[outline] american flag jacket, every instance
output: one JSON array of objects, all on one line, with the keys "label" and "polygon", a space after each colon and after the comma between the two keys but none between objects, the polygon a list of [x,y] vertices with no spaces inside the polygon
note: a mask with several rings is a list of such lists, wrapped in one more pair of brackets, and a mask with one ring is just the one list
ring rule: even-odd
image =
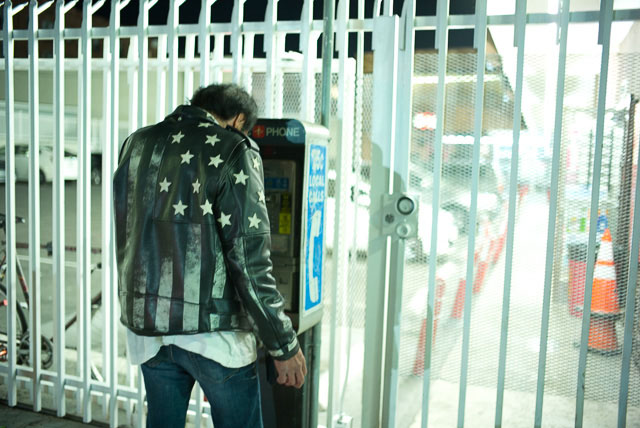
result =
[{"label": "american flag jacket", "polygon": [[210,114],[198,107],[182,105],[160,123],[138,130],[127,138],[121,151],[119,165],[113,178],[119,297],[122,323],[136,334],[148,336],[157,335],[192,334],[222,330],[254,331],[274,358],[287,359],[296,353],[299,346],[290,319],[284,313],[284,300],[276,288],[270,256],[270,230],[265,201],[263,168],[258,146],[249,138],[230,128],[222,129]]}]

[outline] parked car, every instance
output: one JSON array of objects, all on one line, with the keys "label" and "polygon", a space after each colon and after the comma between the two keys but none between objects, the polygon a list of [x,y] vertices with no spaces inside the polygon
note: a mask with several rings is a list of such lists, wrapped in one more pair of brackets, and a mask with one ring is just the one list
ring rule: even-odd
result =
[{"label": "parked car", "polygon": [[[39,159],[40,167],[39,176],[40,182],[51,182],[55,176],[55,172],[54,155],[52,147],[46,146],[41,146]],[[15,175],[17,181],[27,181],[29,177],[29,147],[25,145],[15,145]],[[78,166],[77,156],[72,152],[65,150],[65,157],[63,161],[63,176],[65,180],[77,180]],[[2,159],[0,166],[2,170],[0,175],[3,179],[6,175],[6,168],[4,163],[6,150],[5,147],[0,147],[0,159]],[[0,181],[3,181],[0,177]]]}]

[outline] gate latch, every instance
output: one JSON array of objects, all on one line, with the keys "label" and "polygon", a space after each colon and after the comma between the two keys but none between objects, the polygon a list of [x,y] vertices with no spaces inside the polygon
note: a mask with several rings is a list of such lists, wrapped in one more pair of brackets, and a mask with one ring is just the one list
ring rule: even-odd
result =
[{"label": "gate latch", "polygon": [[418,217],[419,197],[415,195],[411,195],[404,193],[397,193],[390,195],[383,195],[383,205],[382,232],[386,235],[390,235],[395,238],[405,239],[417,236],[418,224]]}]

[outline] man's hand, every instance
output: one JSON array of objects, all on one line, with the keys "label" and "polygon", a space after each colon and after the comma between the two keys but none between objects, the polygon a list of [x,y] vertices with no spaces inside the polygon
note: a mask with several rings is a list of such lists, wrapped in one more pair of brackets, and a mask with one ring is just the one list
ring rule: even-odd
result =
[{"label": "man's hand", "polygon": [[298,350],[297,354],[287,360],[280,361],[278,360],[274,360],[274,364],[278,374],[277,381],[280,384],[288,386],[293,386],[299,389],[303,385],[305,377],[307,373],[306,362],[305,358],[301,350]]}]

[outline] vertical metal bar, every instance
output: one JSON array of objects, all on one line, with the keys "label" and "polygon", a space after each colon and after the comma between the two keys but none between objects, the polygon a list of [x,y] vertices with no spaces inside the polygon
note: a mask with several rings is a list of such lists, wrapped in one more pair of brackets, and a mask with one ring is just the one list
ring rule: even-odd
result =
[{"label": "vertical metal bar", "polygon": [[[17,344],[17,338],[15,318],[17,297],[16,278],[16,244],[15,217],[16,213],[15,198],[15,154],[14,131],[14,80],[13,59],[14,53],[13,34],[13,18],[14,10],[11,0],[7,0],[4,4],[3,12],[3,44],[5,64],[5,118],[6,122],[5,135],[6,140],[5,163],[6,178],[5,191],[6,223],[6,261],[7,265],[6,278],[6,283],[8,303],[7,340],[9,344]],[[10,407],[17,406],[17,356],[15,346],[8,347],[7,400]]]},{"label": "vertical metal bar", "polygon": [[386,0],[383,2],[384,12],[384,16],[389,16],[393,15],[393,0]]},{"label": "vertical metal bar", "polygon": [[142,373],[140,364],[139,366],[138,364],[137,369],[136,385],[138,393],[137,392],[138,403],[135,421],[136,428],[141,428],[144,426],[143,424],[145,412],[145,392]]},{"label": "vertical metal bar", "polygon": [[513,140],[511,154],[509,194],[509,201],[505,258],[505,265],[500,344],[495,419],[495,427],[500,428],[502,424],[506,363],[511,285],[512,275],[516,206],[518,190],[519,143],[521,128],[521,123],[525,42],[526,18],[526,10],[527,0],[516,0],[516,21],[514,27],[514,45],[518,48],[517,59],[515,89],[513,121]]},{"label": "vertical metal bar", "polygon": [[331,1],[323,2],[323,32],[322,61],[322,65],[321,110],[321,124],[326,127],[330,127],[331,102],[332,68],[334,45],[334,33],[333,24],[335,16],[335,4]]},{"label": "vertical metal bar", "polygon": [[[372,127],[371,182],[371,213],[381,213],[383,195],[390,193],[395,130],[397,92],[394,78],[397,72],[397,48],[399,28],[397,16],[381,16],[374,19],[373,39],[374,59],[374,71],[373,98],[376,102],[373,107]],[[364,373],[368,373],[363,382],[362,426],[379,426],[381,414],[381,392],[385,393],[385,403],[392,403],[387,396],[387,384],[382,390],[382,378],[384,343],[385,338],[382,332],[385,325],[385,297],[387,286],[395,287],[395,278],[388,278],[391,254],[388,237],[382,232],[382,218],[370,221],[367,266],[367,275],[369,286],[367,290],[365,320],[365,350]],[[387,412],[382,417],[396,412],[387,406]],[[393,375],[389,369],[384,372]]]},{"label": "vertical metal bar", "polygon": [[248,33],[244,35],[243,50],[243,56],[245,64],[244,69],[242,73],[242,86],[248,93],[252,93],[253,79],[253,69],[251,65],[253,61],[254,45],[255,33]]},{"label": "vertical metal bar", "polygon": [[195,398],[196,410],[195,421],[194,423],[195,427],[201,427],[202,419],[202,391],[199,383],[196,383],[195,388]]},{"label": "vertical metal bar", "polygon": [[[119,100],[107,96],[109,118],[107,127],[112,131],[103,144],[102,155],[103,228],[102,234],[103,242],[102,265],[103,277],[103,308],[105,315],[105,322],[109,335],[108,377],[109,391],[109,423],[111,428],[118,427],[117,389],[118,385],[118,333],[117,298],[117,280],[113,223],[110,215],[105,214],[111,212],[112,174],[117,164],[117,151],[119,144]],[[112,5],[110,16],[109,36],[110,56],[110,64],[109,73],[111,93],[115,95],[119,94],[120,55],[120,47],[118,35],[120,24],[120,14],[124,2],[120,0]]]},{"label": "vertical metal bar", "polygon": [[269,0],[266,8],[265,19],[264,21],[265,25],[264,44],[266,53],[266,67],[265,90],[265,115],[268,117],[279,117],[280,115],[277,108],[278,100],[282,95],[281,75],[276,69],[276,65],[279,57],[277,48],[279,35],[275,32],[275,28],[277,19],[277,10],[278,0]]},{"label": "vertical metal bar", "polygon": [[[211,82],[215,82],[219,83],[223,81],[223,70],[221,64],[223,60],[225,34],[218,34],[214,36],[214,42],[213,59],[212,63],[213,67],[212,73]],[[232,44],[234,35],[232,33],[231,38]],[[235,73],[235,67],[234,70]]]},{"label": "vertical metal bar", "polygon": [[[440,201],[440,195],[442,164],[442,142],[444,129],[446,78],[448,35],[449,0],[438,2],[437,7],[436,48],[438,52],[438,80],[436,98],[436,126],[434,138],[433,192],[432,199],[432,216],[430,254],[437,254],[437,237]],[[436,281],[437,257],[429,257],[428,303],[427,308],[423,387],[421,428],[428,427],[429,410],[432,348]]]},{"label": "vertical metal bar", "polygon": [[211,21],[211,7],[215,0],[202,0],[199,19],[200,29],[199,42],[198,42],[200,53],[200,86],[203,87],[209,84],[210,80],[209,66],[211,45],[210,40],[209,25]]},{"label": "vertical metal bar", "polygon": [[[156,105],[154,106],[155,110],[155,121],[158,122],[162,121],[165,116],[167,101],[166,90],[167,92],[167,72],[165,66],[159,66],[155,69],[156,77]],[[158,35],[157,54],[158,61],[163,61],[167,58],[168,40],[167,35]],[[146,98],[144,102],[139,100],[140,107],[147,111]],[[147,118],[145,115],[145,125],[147,122]]]},{"label": "vertical metal bar", "polygon": [[[81,181],[82,171],[82,154],[80,153],[84,128],[82,126],[84,115],[82,98],[83,94],[82,88],[84,79],[81,55],[82,55],[82,40],[78,40],[78,53],[80,61],[80,66],[77,71],[76,112],[77,116],[76,145],[78,163],[77,167],[76,196],[76,240],[82,236],[81,222],[84,203]],[[82,308],[84,294],[82,288],[82,270],[81,272],[82,261],[81,248],[77,244],[76,260],[75,307],[76,315],[78,316],[76,336],[76,376],[82,379],[83,369],[84,329],[85,325],[82,318],[84,314]],[[81,391],[81,387],[72,390],[75,394],[76,414],[83,414]],[[64,170],[62,170],[62,179],[64,183]]]},{"label": "vertical metal bar", "polygon": [[33,407],[34,411],[39,412],[42,406],[41,387],[41,377],[42,373],[41,362],[41,299],[40,264],[40,185],[39,144],[39,78],[37,33],[38,27],[38,6],[36,2],[29,2],[29,98],[30,124],[29,167],[29,270],[30,292],[29,297],[30,319],[30,353],[33,370],[32,375]]},{"label": "vertical metal bar", "polygon": [[195,42],[196,36],[195,34],[186,36],[185,51],[185,59],[184,82],[183,99],[179,102],[184,103],[186,99],[190,99],[194,91],[194,69],[191,65],[194,59]]},{"label": "vertical metal bar", "polygon": [[311,31],[313,20],[313,0],[305,0],[302,10],[300,19],[301,23],[300,49],[303,54],[303,61],[301,79],[301,109],[300,116],[302,120],[313,122],[315,117],[315,71],[314,64],[316,61],[316,48],[317,34]]},{"label": "vertical metal bar", "polygon": [[92,53],[91,49],[92,7],[92,0],[85,0],[83,6],[83,18],[81,34],[82,68],[82,97],[79,106],[82,110],[82,120],[81,124],[82,136],[79,141],[78,158],[80,171],[78,185],[78,227],[77,244],[78,250],[79,292],[82,302],[78,309],[81,314],[80,320],[82,325],[82,372],[81,376],[83,384],[83,422],[87,423],[91,421],[91,288],[91,251],[91,189],[90,185],[91,151],[91,127],[92,117],[91,94],[92,72],[91,59]]},{"label": "vertical metal bar", "polygon": [[602,17],[599,31],[602,48],[600,75],[598,93],[598,100],[596,130],[596,138],[593,165],[593,177],[590,214],[589,236],[585,290],[584,297],[583,313],[576,400],[575,427],[582,428],[583,419],[588,339],[589,326],[591,318],[591,308],[593,277],[595,266],[595,250],[600,189],[606,101],[612,20],[613,14],[613,0],[602,0],[600,13]]},{"label": "vertical metal bar", "polygon": [[470,336],[473,282],[475,261],[474,255],[475,251],[479,180],[479,172],[480,152],[482,133],[484,97],[484,85],[486,54],[487,12],[487,2],[478,2],[476,6],[476,16],[477,20],[474,32],[474,43],[477,51],[476,86],[475,94],[474,141],[472,160],[472,174],[471,197],[468,231],[469,231],[467,261],[466,281],[464,306],[462,347],[457,426],[460,428],[464,427],[469,355],[469,348]]},{"label": "vertical metal bar", "polygon": [[[244,18],[244,6],[245,0],[235,0],[232,15],[231,52],[232,50],[233,64],[233,82],[239,85],[242,80],[242,35],[242,26]],[[219,44],[219,49],[224,50],[224,36],[220,36],[221,40],[217,40]],[[222,57],[222,52],[220,52],[220,57]]]},{"label": "vertical metal bar", "polygon": [[65,382],[65,351],[66,345],[64,324],[66,319],[65,310],[65,191],[62,173],[63,167],[65,139],[64,132],[64,108],[65,104],[64,95],[64,57],[65,53],[63,33],[66,9],[64,1],[60,0],[56,2],[56,14],[54,40],[55,59],[54,78],[54,103],[55,125],[54,170],[52,203],[53,219],[52,229],[53,249],[53,275],[55,283],[54,304],[54,357],[56,373],[55,394],[57,417],[63,417],[66,413],[66,403],[64,390]]},{"label": "vertical metal bar", "polygon": [[535,418],[534,427],[539,428],[542,423],[542,415],[545,381],[547,350],[547,343],[549,327],[551,284],[553,275],[554,253],[554,240],[556,232],[556,218],[558,203],[559,176],[561,141],[563,121],[563,111],[568,32],[570,0],[564,0],[559,4],[560,10],[560,41],[557,78],[554,135],[550,198],[546,256],[542,314],[540,340],[540,347],[538,367]]},{"label": "vertical metal bar", "polygon": [[[636,174],[634,208],[631,248],[628,271],[626,304],[625,308],[624,335],[618,406],[618,428],[622,428],[626,427],[629,385],[631,355],[633,340],[634,315],[638,309],[635,307],[636,299],[638,268],[638,257],[640,246],[640,183],[638,174]],[[637,103],[637,99],[632,98],[630,111],[635,110],[634,104]],[[638,152],[638,161],[637,165],[640,165],[640,149]],[[630,113],[629,120],[631,121],[636,120]]]},{"label": "vertical metal bar", "polygon": [[[396,116],[395,137],[391,149],[392,189],[394,193],[407,192],[409,184],[409,162],[411,143],[412,83],[413,79],[415,2],[411,0],[404,2],[399,31],[392,41],[397,57],[392,59],[392,66],[396,67],[392,82],[397,82],[394,107]],[[399,374],[400,335],[402,316],[402,300],[404,281],[405,249],[406,241],[395,236],[391,240],[389,274],[388,309],[385,344],[384,388],[382,410],[382,426],[396,427]]]},{"label": "vertical metal bar", "polygon": [[[340,128],[340,133],[336,163],[336,193],[334,237],[334,261],[331,274],[331,294],[335,303],[331,307],[329,356],[330,360],[328,410],[328,426],[333,428],[336,416],[333,403],[338,400],[340,383],[337,379],[342,372],[342,358],[345,354],[342,350],[342,334],[337,324],[339,316],[343,315],[348,305],[347,286],[347,273],[349,257],[349,249],[343,238],[348,234],[347,225],[347,202],[349,198],[349,188],[351,181],[346,179],[351,173],[352,168],[353,144],[353,97],[338,97],[337,118]],[[339,53],[338,92],[342,94],[353,93],[349,87],[352,82],[352,76],[348,75],[347,62],[349,57],[347,24],[349,8],[348,0],[344,0],[338,3],[338,12],[336,30],[336,48]]]},{"label": "vertical metal bar", "polygon": [[169,12],[167,20],[168,32],[169,73],[168,103],[166,113],[170,113],[177,105],[178,63],[177,65],[178,55],[178,39],[177,28],[179,24],[179,8],[184,0],[171,0],[170,3]]},{"label": "vertical metal bar", "polygon": [[[147,106],[146,102],[147,98],[148,74],[148,42],[147,33],[149,22],[149,9],[151,6],[149,0],[140,0],[139,5],[139,11],[137,25],[138,34],[137,34],[139,62],[138,65],[138,99],[136,103],[131,103],[138,106],[138,118],[137,123],[138,127],[143,127],[147,121]],[[164,89],[162,92],[158,91],[156,96],[164,101]],[[158,48],[159,46],[158,57],[160,60],[160,48],[161,44],[159,39]]]}]

